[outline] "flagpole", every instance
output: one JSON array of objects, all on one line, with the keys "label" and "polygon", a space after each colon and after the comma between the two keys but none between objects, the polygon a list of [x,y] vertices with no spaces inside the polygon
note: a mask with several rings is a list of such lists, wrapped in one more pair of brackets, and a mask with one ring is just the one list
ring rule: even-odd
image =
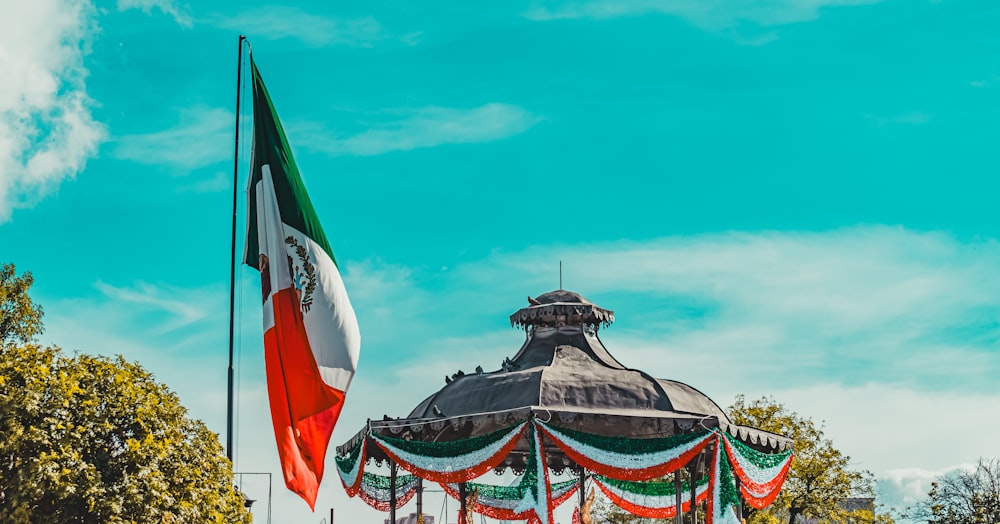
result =
[{"label": "flagpole", "polygon": [[236,90],[235,141],[234,150],[234,173],[232,219],[231,247],[229,329],[227,407],[227,420],[226,451],[227,457],[232,462],[234,454],[233,446],[234,426],[234,330],[235,304],[236,241],[237,237],[237,208],[239,181],[239,156],[240,112],[242,69],[242,58],[245,36],[240,34],[238,44],[238,60]]}]

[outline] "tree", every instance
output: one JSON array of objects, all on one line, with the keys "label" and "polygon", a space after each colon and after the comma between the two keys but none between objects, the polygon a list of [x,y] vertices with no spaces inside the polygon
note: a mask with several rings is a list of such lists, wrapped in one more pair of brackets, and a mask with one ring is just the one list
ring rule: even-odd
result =
[{"label": "tree", "polygon": [[[190,419],[177,396],[139,365],[117,358],[83,355],[67,356],[59,349],[26,343],[41,331],[41,310],[27,298],[30,274],[15,279],[13,266],[4,266],[0,306],[3,315],[0,350],[0,522],[16,524],[39,522],[122,523],[126,522],[163,523],[250,522],[241,496],[234,488],[230,461],[224,457],[217,436],[209,431],[201,421]],[[8,316],[20,312],[25,316],[8,322]]]},{"label": "tree", "polygon": [[851,497],[874,498],[873,478],[869,472],[849,469],[850,457],[835,448],[832,441],[825,436],[822,426],[817,427],[811,418],[802,417],[768,396],[748,402],[740,394],[728,411],[733,423],[749,426],[784,435],[793,439],[795,457],[781,493],[771,506],[762,510],[743,508],[749,524],[774,523],[784,522],[790,524],[813,518],[820,522],[889,523],[893,521],[889,515],[871,510],[850,510],[844,507],[844,502]]},{"label": "tree", "polygon": [[58,349],[30,345],[4,348],[0,354],[0,454],[0,522],[160,522],[165,523],[250,522],[241,497],[233,487],[231,467],[216,437],[199,421],[188,418],[176,395],[140,366],[122,359],[83,355],[67,357]]},{"label": "tree", "polygon": [[910,516],[929,524],[1000,524],[1000,459],[984,459],[980,458],[974,471],[959,470],[944,475],[933,482],[927,499],[917,504]]},{"label": "tree", "polygon": [[13,264],[5,264],[0,267],[0,346],[5,346],[10,343],[27,343],[42,331],[42,309],[32,301],[27,292],[33,283],[33,278],[30,272],[26,272],[19,277]]},{"label": "tree", "polygon": [[[826,438],[822,427],[817,427],[812,419],[800,416],[768,396],[749,402],[740,394],[728,411],[732,422],[788,436],[794,440],[795,458],[781,493],[771,506],[762,510],[755,510],[747,506],[743,508],[748,524],[787,524],[810,522],[821,523],[890,524],[894,522],[890,515],[871,509],[853,509],[844,504],[849,498],[858,497],[874,499],[873,478],[867,471],[856,471],[849,468],[850,457],[837,450],[830,439]],[[601,522],[616,524],[635,524],[673,521],[667,520],[642,519],[629,514],[605,501],[596,508]]]}]

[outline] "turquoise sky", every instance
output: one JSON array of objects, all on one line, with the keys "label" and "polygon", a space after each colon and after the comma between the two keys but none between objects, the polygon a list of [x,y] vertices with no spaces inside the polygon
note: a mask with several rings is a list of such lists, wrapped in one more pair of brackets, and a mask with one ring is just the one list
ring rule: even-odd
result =
[{"label": "turquoise sky", "polygon": [[[369,418],[404,415],[457,369],[494,368],[517,351],[523,336],[508,326],[507,316],[533,296],[558,287],[558,263],[563,260],[565,286],[616,312],[618,320],[601,338],[622,362],[695,385],[726,407],[737,393],[769,394],[819,421],[857,466],[875,472],[885,503],[900,506],[925,492],[933,475],[997,454],[1000,356],[1000,225],[997,219],[1000,118],[1000,4],[986,0],[599,0],[579,2],[225,2],[41,0],[5,6],[0,28],[0,237],[0,259],[35,274],[34,298],[46,308],[47,341],[73,351],[124,355],[150,368],[217,432],[225,430],[225,380],[237,36],[247,34],[342,270],[362,327],[362,360],[333,444],[347,440]],[[275,473],[274,522],[318,522],[321,517],[281,488],[263,383],[258,282],[253,270],[239,269],[240,426],[237,470]],[[317,507],[337,506],[338,523],[382,519],[327,476]],[[248,163],[248,139],[240,147],[241,190]]]}]

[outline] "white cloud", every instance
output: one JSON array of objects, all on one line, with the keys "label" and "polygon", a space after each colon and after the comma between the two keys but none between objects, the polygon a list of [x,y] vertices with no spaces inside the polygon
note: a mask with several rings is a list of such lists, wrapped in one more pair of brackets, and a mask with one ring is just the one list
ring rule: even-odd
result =
[{"label": "white cloud", "polygon": [[225,191],[231,192],[233,187],[233,180],[231,172],[230,174],[219,172],[210,178],[205,178],[195,181],[188,185],[184,185],[178,186],[178,191],[196,193],[213,193]]},{"label": "white cloud", "polygon": [[943,475],[957,469],[973,469],[978,458],[996,456],[995,436],[1000,430],[1000,420],[990,415],[1000,403],[1000,394],[994,392],[975,394],[923,390],[872,383],[857,387],[847,387],[835,384],[823,384],[797,389],[767,391],[799,413],[824,421],[827,436],[831,438],[836,446],[852,458],[852,467],[872,471],[876,477],[879,502],[887,506],[902,509],[926,498],[931,482]]},{"label": "white cloud", "polygon": [[660,13],[678,16],[698,27],[714,31],[733,28],[746,21],[761,26],[774,26],[816,20],[824,8],[843,6],[853,6],[877,3],[879,0],[678,0],[591,0],[582,2],[569,2],[553,7],[549,4],[529,10],[525,15],[529,19],[541,21],[559,19],[603,19],[627,16],[637,16],[650,13]]},{"label": "white cloud", "polygon": [[118,287],[99,281],[94,285],[105,297],[119,304],[130,304],[130,312],[137,315],[142,309],[166,316],[167,322],[160,322],[155,329],[158,332],[165,332],[188,326],[194,323],[212,318],[221,318],[217,312],[224,310],[218,300],[218,293],[206,290],[185,290],[167,285],[156,285],[140,282],[128,287]]},{"label": "white cloud", "polygon": [[297,7],[275,5],[242,11],[233,16],[217,16],[211,23],[219,27],[237,31],[248,36],[252,42],[258,39],[274,40],[288,38],[299,40],[310,46],[343,45],[366,47],[385,37],[383,27],[372,17],[345,19],[326,17],[309,13]]},{"label": "white cloud", "polygon": [[151,14],[154,10],[158,10],[164,14],[170,16],[179,24],[186,27],[192,27],[191,17],[187,12],[187,8],[172,0],[118,0],[117,7],[119,11],[123,11],[133,9],[138,9],[147,14]]},{"label": "white cloud", "polygon": [[228,160],[232,150],[234,115],[231,111],[218,108],[183,109],[179,114],[179,124],[167,129],[144,134],[124,135],[119,138],[113,152],[115,157],[149,165],[167,164],[182,169],[195,169],[208,166]]},{"label": "white cloud", "polygon": [[327,152],[336,155],[377,155],[395,151],[404,151],[447,144],[494,142],[521,133],[542,121],[541,117],[516,106],[498,103],[489,103],[472,109],[462,109],[438,107],[427,107],[415,110],[394,112],[395,120],[376,124],[371,129],[343,138],[338,138],[315,125],[304,125],[293,129],[296,143],[308,148]]},{"label": "white cloud", "polygon": [[884,505],[900,508],[909,507],[925,499],[931,487],[931,483],[945,475],[958,470],[971,470],[975,468],[975,463],[962,463],[954,466],[936,469],[929,469],[918,467],[909,467],[890,470],[883,473],[877,478],[877,496]]},{"label": "white cloud", "polygon": [[[473,286],[502,290],[499,279],[515,279],[525,286],[550,286],[552,260],[563,260],[569,285],[595,296],[606,294],[624,298],[618,324],[647,336],[655,329],[659,347],[705,351],[751,365],[759,357],[773,358],[783,366],[797,363],[797,374],[788,380],[810,380],[823,377],[860,383],[878,376],[907,384],[925,380],[928,387],[982,387],[990,381],[989,373],[1000,371],[1000,357],[988,350],[1000,336],[996,321],[1000,312],[1000,244],[992,240],[962,242],[941,233],[921,233],[890,227],[861,227],[829,232],[805,233],[733,233],[671,238],[641,243],[625,242],[561,249],[544,248],[514,255],[498,255],[487,263],[493,270],[458,268]],[[643,309],[643,300],[655,300],[658,309]],[[893,372],[883,374],[883,366],[891,366]]]},{"label": "white cloud", "polygon": [[0,70],[4,71],[4,81],[0,83],[0,222],[8,219],[14,208],[29,206],[83,170],[87,160],[95,155],[105,133],[103,127],[93,120],[90,110],[92,103],[87,94],[85,82],[88,72],[82,61],[88,50],[90,37],[97,31],[94,6],[83,0],[42,0],[32,2],[12,2],[5,6],[0,22]]}]

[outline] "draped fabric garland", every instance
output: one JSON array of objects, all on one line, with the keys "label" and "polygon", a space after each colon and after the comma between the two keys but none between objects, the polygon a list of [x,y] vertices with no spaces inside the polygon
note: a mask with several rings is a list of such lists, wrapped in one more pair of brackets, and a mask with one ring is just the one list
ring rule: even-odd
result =
[{"label": "draped fabric garland", "polygon": [[367,461],[367,438],[363,438],[361,444],[352,449],[345,457],[337,456],[335,459],[338,472],[348,496],[353,497],[358,494],[362,482],[365,462]]},{"label": "draped fabric garland", "polygon": [[379,447],[395,462],[404,469],[425,479],[437,482],[463,482],[476,478],[493,469],[509,454],[526,428],[528,423],[522,423],[516,426],[477,437],[447,442],[410,441],[372,433],[371,436]]},{"label": "draped fabric garland", "polygon": [[[518,507],[522,502],[527,492],[534,489],[534,486],[526,486],[523,477],[519,484],[511,486],[503,486],[475,483],[466,483],[466,493],[477,493],[476,503],[473,508],[475,512],[499,520],[529,520],[528,511],[518,511]],[[563,482],[553,483],[551,487],[552,506],[557,507],[573,496],[578,487],[578,481],[572,480]],[[441,484],[446,493],[456,500],[460,500],[460,491],[459,484],[453,483]]]},{"label": "draped fabric garland", "polygon": [[551,496],[550,480],[542,440],[542,433],[536,428],[537,424],[532,424],[528,429],[528,436],[531,447],[526,463],[526,469],[521,481],[530,489],[526,492],[521,504],[517,509],[530,510],[528,524],[552,524],[554,505]]},{"label": "draped fabric garland", "polygon": [[[372,474],[364,472],[358,496],[367,504],[378,511],[389,511],[392,499],[391,494],[392,490],[390,477]],[[412,499],[416,493],[420,479],[412,475],[397,476],[395,490],[395,509],[399,509]]]},{"label": "draped fabric garland", "polygon": [[537,425],[547,437],[557,445],[564,453],[578,464],[603,476],[623,480],[641,481],[665,476],[688,462],[705,448],[715,437],[712,432],[705,431],[660,438],[638,439],[599,436],[552,426],[536,421]]},{"label": "draped fabric garland", "polygon": [[[793,456],[791,451],[773,455],[758,452],[719,430],[694,432],[667,437],[636,439],[596,435],[550,425],[535,418],[485,435],[446,442],[433,442],[406,440],[370,432],[345,455],[336,457],[337,468],[346,491],[351,497],[359,494],[365,502],[378,509],[389,510],[391,485],[388,478],[364,472],[368,441],[375,443],[394,463],[411,474],[398,476],[395,488],[396,508],[400,507],[415,495],[418,477],[440,483],[448,494],[459,499],[459,483],[466,483],[466,493],[475,493],[472,511],[502,520],[525,520],[532,524],[553,524],[553,509],[577,492],[578,482],[574,480],[551,484],[546,463],[545,445],[554,445],[567,457],[593,474],[593,481],[613,503],[635,515],[650,518],[668,518],[676,515],[676,489],[672,482],[649,482],[672,473],[711,446],[708,476],[695,484],[696,503],[707,502],[707,524],[739,524],[734,508],[739,504],[739,494],[754,508],[763,508],[775,500],[788,473]],[[524,474],[516,486],[499,486],[469,482],[500,465],[523,437],[528,443]],[[690,486],[682,487],[682,511],[690,511]],[[733,475],[740,480],[739,493]]]},{"label": "draped fabric garland", "polygon": [[789,450],[779,454],[767,454],[759,452],[723,433],[722,440],[729,460],[740,482],[740,491],[747,503],[753,508],[761,509],[771,504],[777,497],[788,473],[793,459],[793,452]]},{"label": "draped fabric garland", "polygon": [[734,481],[728,460],[725,459],[722,449],[723,437],[716,431],[712,465],[710,472],[710,481],[706,524],[741,524],[734,509],[739,503]]},{"label": "draped fabric garland", "polygon": [[[673,482],[658,481],[638,482],[618,480],[596,475],[592,478],[596,484],[612,503],[634,515],[647,518],[670,518],[676,516],[676,488]],[[707,477],[696,483],[696,505],[704,502],[708,496],[709,478]],[[681,487],[683,512],[690,511],[690,483],[684,482]]]}]

